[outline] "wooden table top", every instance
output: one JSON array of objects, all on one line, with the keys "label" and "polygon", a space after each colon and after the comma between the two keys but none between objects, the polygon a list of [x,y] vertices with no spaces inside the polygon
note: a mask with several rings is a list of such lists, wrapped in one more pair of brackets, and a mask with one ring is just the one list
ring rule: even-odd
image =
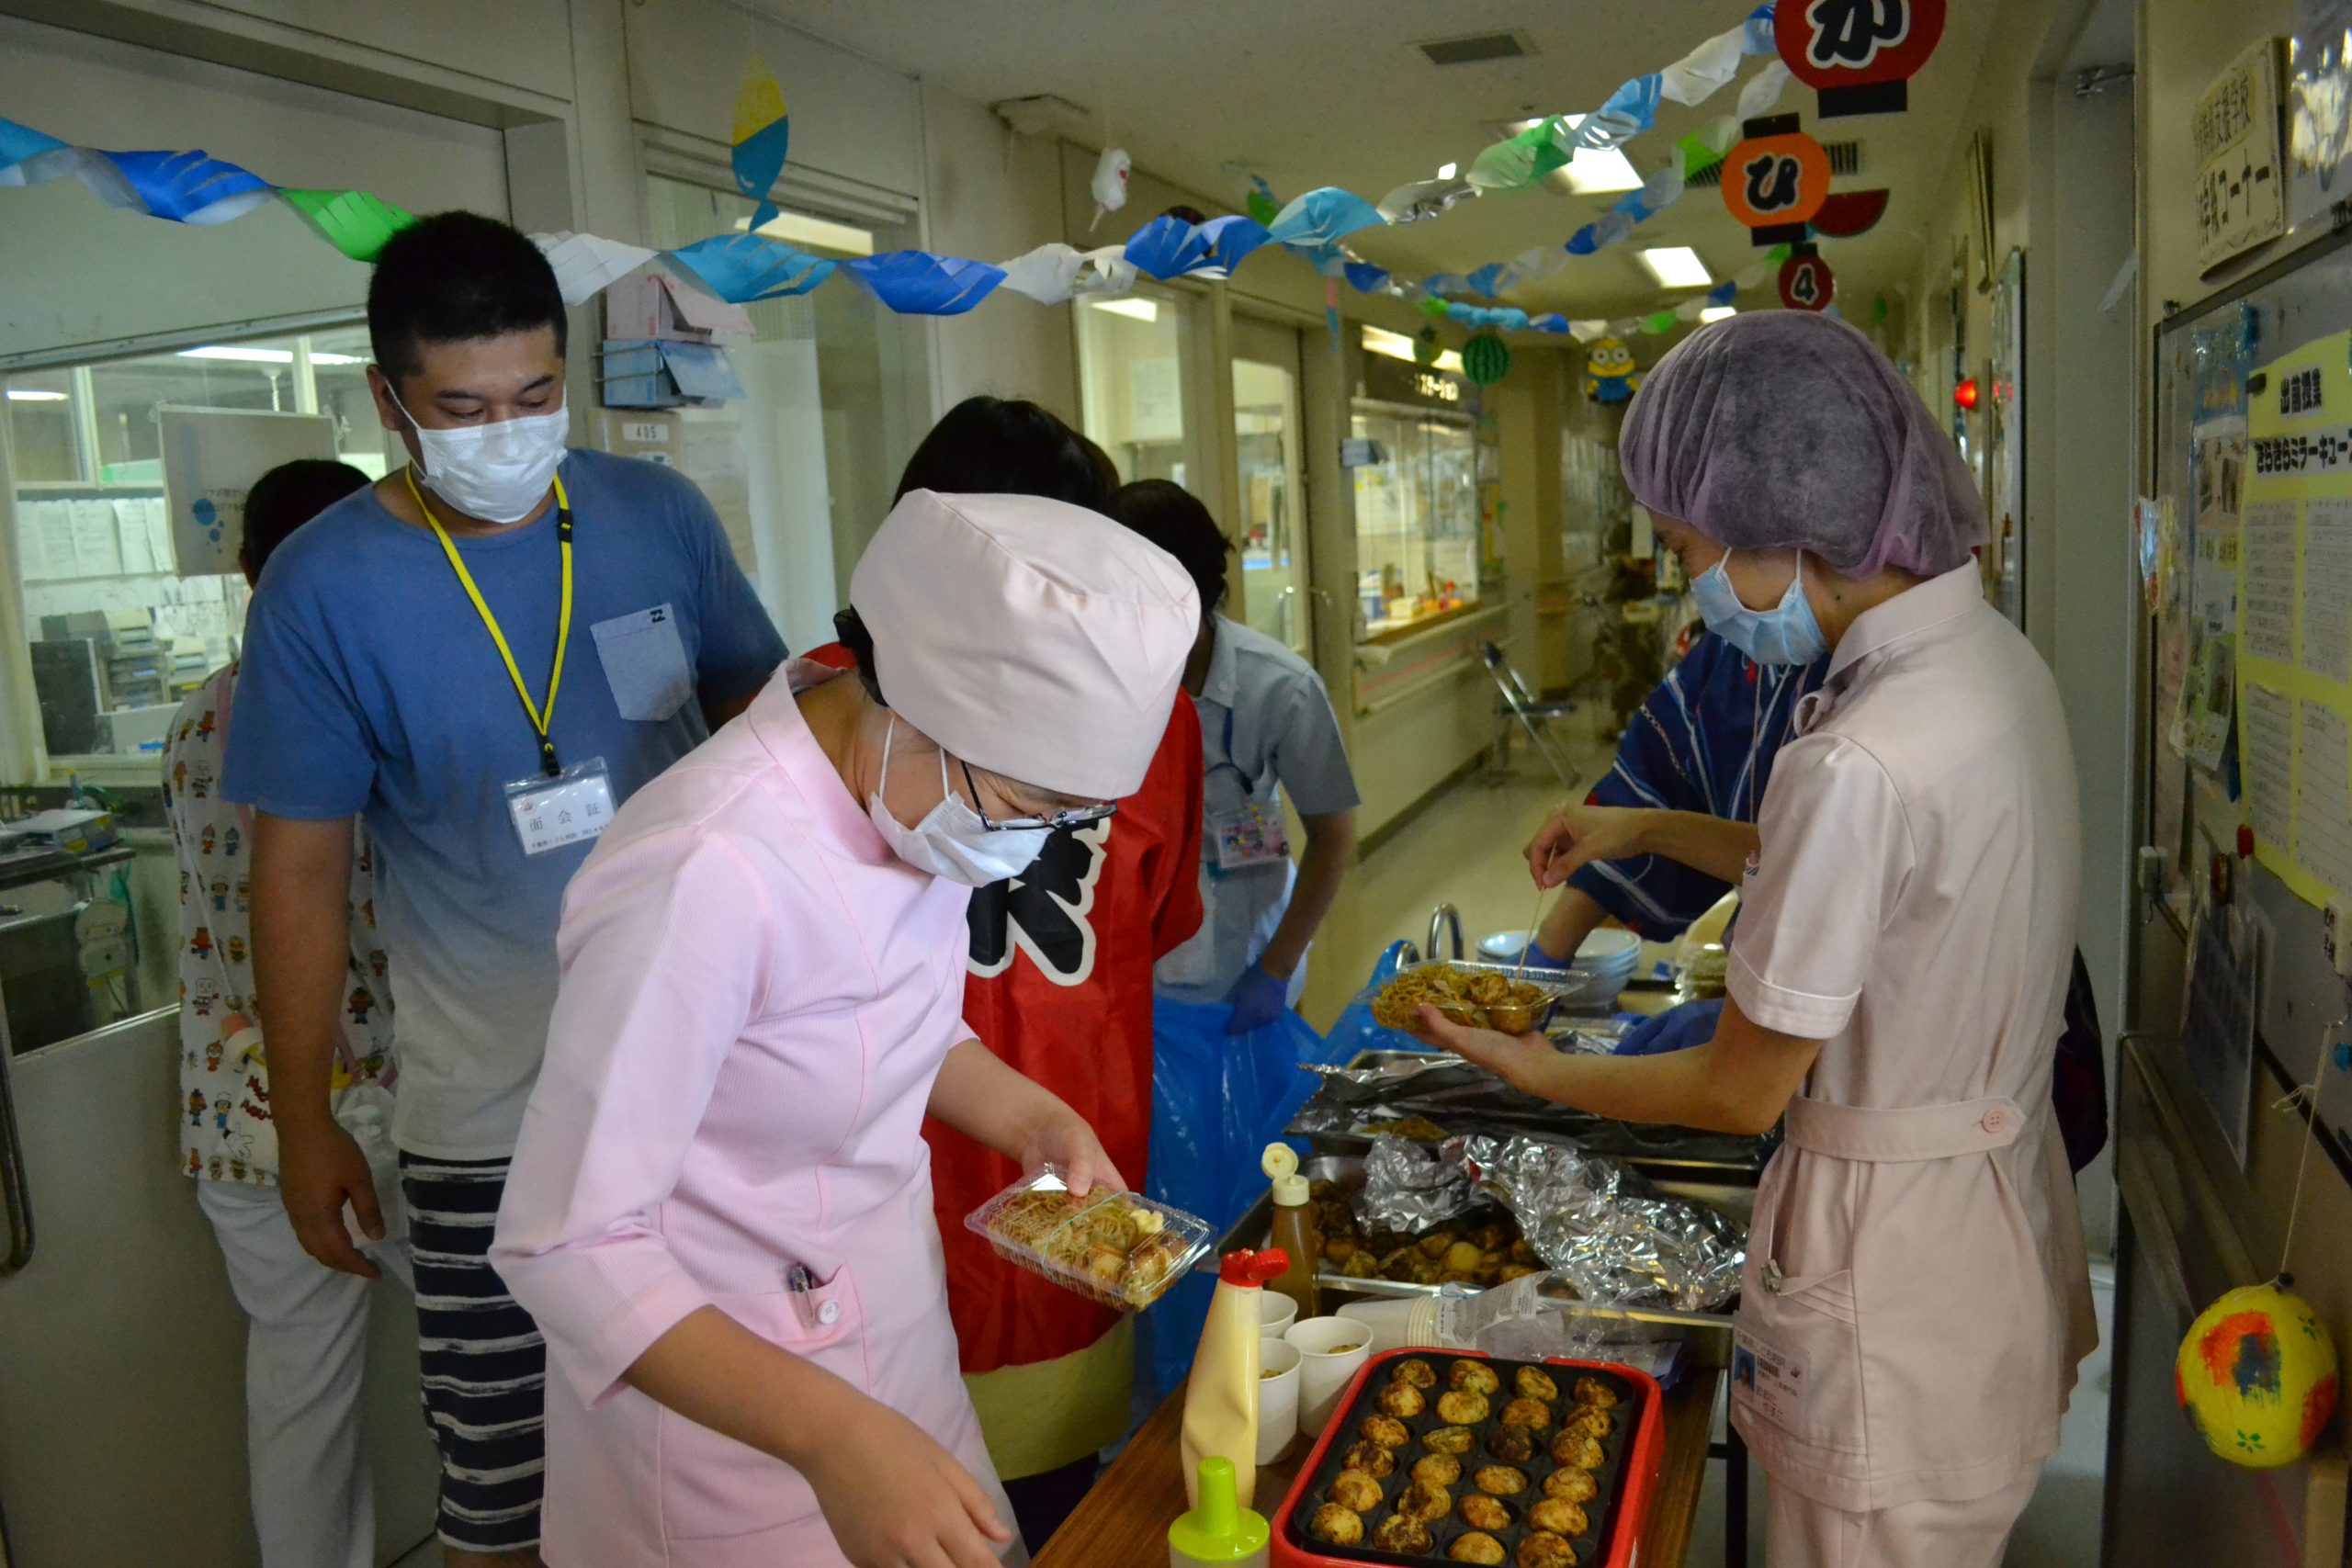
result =
[{"label": "wooden table top", "polygon": [[[1166,1568],[1168,1528],[1187,1507],[1178,1455],[1182,1412],[1181,1392],[1159,1407],[1035,1560],[1034,1568]],[[1664,1443],[1660,1472],[1637,1561],[1645,1568],[1679,1568],[1684,1562],[1704,1480],[1712,1419],[1721,1383],[1720,1371],[1691,1368],[1664,1399]],[[1282,1461],[1259,1470],[1258,1509],[1271,1518],[1313,1445],[1302,1438]]]}]

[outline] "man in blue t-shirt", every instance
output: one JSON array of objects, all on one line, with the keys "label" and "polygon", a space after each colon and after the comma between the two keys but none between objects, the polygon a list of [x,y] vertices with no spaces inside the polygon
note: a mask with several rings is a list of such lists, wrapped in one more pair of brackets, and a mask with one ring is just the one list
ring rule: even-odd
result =
[{"label": "man in blue t-shirt", "polygon": [[306,1250],[327,1266],[373,1275],[342,1219],[346,1201],[372,1237],[381,1226],[364,1155],[327,1113],[338,1017],[350,986],[345,921],[353,814],[365,813],[375,843],[376,907],[400,1021],[403,1077],[393,1126],[415,1246],[424,1405],[443,1461],[439,1530],[451,1565],[537,1563],[544,1348],[484,1258],[506,1169],[541,1056],[558,980],[554,942],[564,886],[618,804],[751,702],[786,653],[702,494],[669,468],[565,446],[564,308],[552,270],[532,241],[503,223],[454,211],[426,218],[394,236],[379,257],[369,290],[370,382],[381,424],[405,446],[411,464],[326,511],[272,556],[249,615],[222,793],[254,810],[252,931],[287,1211]]}]

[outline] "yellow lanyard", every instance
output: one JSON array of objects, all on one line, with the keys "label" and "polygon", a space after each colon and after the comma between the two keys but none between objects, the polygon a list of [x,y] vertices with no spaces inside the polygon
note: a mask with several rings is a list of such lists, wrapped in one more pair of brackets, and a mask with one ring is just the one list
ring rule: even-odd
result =
[{"label": "yellow lanyard", "polygon": [[532,699],[508,642],[447,530],[424,502],[410,467],[402,470],[413,497],[438,539],[453,569],[496,647],[539,740],[543,772],[551,778],[561,773],[549,730],[567,649],[572,605],[572,518],[560,474],[553,481],[561,562],[561,582],[559,632],[544,709]]}]

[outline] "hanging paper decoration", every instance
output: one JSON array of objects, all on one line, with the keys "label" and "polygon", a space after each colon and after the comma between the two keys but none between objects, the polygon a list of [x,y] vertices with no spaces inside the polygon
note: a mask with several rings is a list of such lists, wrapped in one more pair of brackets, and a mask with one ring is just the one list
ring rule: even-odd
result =
[{"label": "hanging paper decoration", "polygon": [[560,292],[567,305],[580,305],[655,257],[657,253],[648,248],[567,231],[531,235],[555,272]]},{"label": "hanging paper decoration", "polygon": [[1680,319],[1673,309],[1665,309],[1651,313],[1644,317],[1640,323],[1640,331],[1646,334],[1657,335],[1672,331]]},{"label": "hanging paper decoration", "polygon": [[1875,225],[1884,214],[1891,193],[1883,187],[1867,190],[1835,193],[1826,197],[1809,221],[1819,234],[1840,238],[1857,237]]},{"label": "hanging paper decoration", "polygon": [[[277,195],[325,241],[354,261],[371,265],[393,233],[415,221],[413,216],[362,190],[331,191],[279,187]],[[590,298],[605,283],[599,283],[581,299]],[[582,303],[567,294],[567,303]]]},{"label": "hanging paper decoration", "polygon": [[1060,304],[1079,296],[1125,294],[1133,289],[1139,269],[1125,258],[1122,247],[1108,246],[1083,253],[1063,243],[1051,243],[1000,265],[1004,276],[999,287],[1046,304]]},{"label": "hanging paper decoration", "polygon": [[1380,198],[1375,209],[1385,222],[1392,226],[1407,224],[1437,217],[1463,200],[1477,194],[1477,188],[1465,179],[1453,178],[1418,181],[1397,186]]},{"label": "hanging paper decoration", "polygon": [[1262,226],[1271,226],[1282,205],[1263,177],[1253,174],[1251,177],[1252,187],[1245,197],[1244,209],[1248,216]]},{"label": "hanging paper decoration", "polygon": [[1433,324],[1426,324],[1415,333],[1413,354],[1414,362],[1425,367],[1433,366],[1443,352],[1443,342]]},{"label": "hanging paper decoration", "polygon": [[1681,167],[1685,183],[1721,163],[1724,154],[1722,149],[1712,144],[1699,133],[1693,132],[1679,138],[1675,144],[1682,155]]},{"label": "hanging paper decoration", "polygon": [[1828,194],[1831,172],[1827,155],[1819,143],[1798,129],[1798,118],[1791,114],[1748,120],[1744,128],[1744,138],[1726,156],[1721,188],[1725,206],[1734,218],[1751,230],[1754,243],[1760,246],[1804,238],[1804,224],[1818,211]]},{"label": "hanging paper decoration", "polygon": [[1589,400],[1608,406],[1629,400],[1641,383],[1630,348],[1621,340],[1608,336],[1594,344],[1588,358],[1584,389]]},{"label": "hanging paper decoration", "polygon": [[1132,165],[1131,160],[1125,149],[1112,147],[1103,149],[1089,186],[1095,204],[1095,214],[1090,228],[1098,225],[1104,214],[1121,209],[1125,205]]},{"label": "hanging paper decoration", "polygon": [[967,312],[989,295],[1005,277],[1003,270],[985,263],[915,251],[899,251],[847,260],[841,265],[889,309],[905,313],[952,315]]},{"label": "hanging paper decoration", "polygon": [[1536,121],[1511,137],[1483,149],[1473,161],[1466,174],[1467,183],[1481,191],[1523,189],[1570,162],[1571,149],[1561,144],[1563,120],[1556,117]]},{"label": "hanging paper decoration", "polygon": [[1509,346],[1502,338],[1490,329],[1475,333],[1464,344],[1461,352],[1464,375],[1475,384],[1484,387],[1498,382],[1508,374],[1512,360]]},{"label": "hanging paper decoration", "polygon": [[1295,248],[1309,248],[1331,244],[1345,235],[1383,222],[1378,210],[1360,197],[1334,186],[1307,191],[1283,207],[1272,223],[1267,226],[1272,241]]},{"label": "hanging paper decoration", "polygon": [[789,130],[786,104],[779,83],[756,58],[746,58],[746,77],[736,100],[730,156],[731,171],[739,191],[758,205],[751,225],[754,230],[773,219],[778,210],[769,198],[786,161]]},{"label": "hanging paper decoration", "polygon": [[1818,91],[1818,113],[1822,118],[1904,111],[1907,106],[1907,80],[1924,65],[1940,39],[1945,24],[1946,0],[1788,0],[1774,19],[1775,42],[1781,60],[1797,78]]},{"label": "hanging paper decoration", "polygon": [[1883,325],[1889,315],[1889,305],[1883,294],[1873,296],[1872,306],[1872,321],[1874,325]]},{"label": "hanging paper decoration", "polygon": [[2307,1302],[2273,1283],[2230,1290],[2195,1319],[2176,1359],[2176,1394],[2189,1422],[2214,1454],[2244,1468],[2270,1470],[2295,1461],[2314,1443],[2333,1413],[2338,1392],[2338,1362],[2332,1338]]},{"label": "hanging paper decoration", "polygon": [[720,299],[735,305],[806,293],[828,280],[839,265],[833,260],[813,257],[771,237],[747,232],[715,236],[666,254],[665,260],[684,269]]},{"label": "hanging paper decoration", "polygon": [[1827,309],[1834,298],[1835,279],[1829,265],[1810,244],[1794,246],[1791,255],[1782,263],[1778,278],[1778,291],[1781,302],[1787,309],[1817,311]]}]

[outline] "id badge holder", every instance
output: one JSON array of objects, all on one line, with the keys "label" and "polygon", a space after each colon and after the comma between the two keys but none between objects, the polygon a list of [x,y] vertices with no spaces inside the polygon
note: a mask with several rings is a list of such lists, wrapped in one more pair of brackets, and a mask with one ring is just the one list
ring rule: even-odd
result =
[{"label": "id badge holder", "polygon": [[601,757],[571,765],[551,776],[543,774],[505,784],[503,788],[509,815],[525,854],[537,855],[597,838],[611,820],[615,808],[607,770]]},{"label": "id badge holder", "polygon": [[1216,836],[1217,867],[1227,872],[1284,862],[1290,857],[1286,830],[1279,807],[1271,809],[1253,800],[1230,812],[1219,814],[1211,824]]}]

